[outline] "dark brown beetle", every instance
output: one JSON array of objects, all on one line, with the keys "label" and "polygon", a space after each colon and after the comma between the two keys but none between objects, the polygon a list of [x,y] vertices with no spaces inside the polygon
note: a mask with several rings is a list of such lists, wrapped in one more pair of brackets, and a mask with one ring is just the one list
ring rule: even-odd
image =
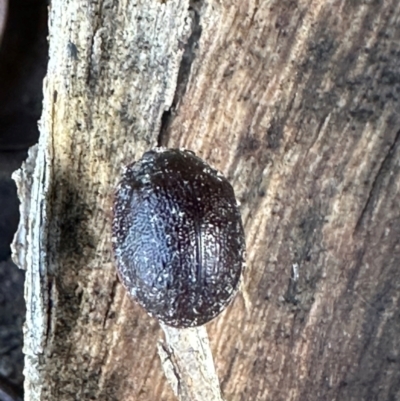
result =
[{"label": "dark brown beetle", "polygon": [[158,148],[144,154],[139,161],[128,166],[117,188],[114,201],[113,244],[119,275],[130,295],[142,305],[148,313],[168,325],[175,327],[192,327],[207,323],[223,311],[237,292],[244,264],[245,240],[240,214],[232,186],[223,176],[190,151],[184,150]]}]

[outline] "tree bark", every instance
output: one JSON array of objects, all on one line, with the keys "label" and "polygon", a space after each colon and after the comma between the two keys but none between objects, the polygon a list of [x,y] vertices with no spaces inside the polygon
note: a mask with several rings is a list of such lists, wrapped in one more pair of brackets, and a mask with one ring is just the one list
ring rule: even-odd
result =
[{"label": "tree bark", "polygon": [[156,145],[190,148],[228,176],[241,203],[247,243],[247,265],[242,292],[227,310],[207,327],[224,400],[400,400],[400,113],[400,5],[398,1],[321,0],[208,0],[99,1],[53,0],[50,7],[50,51],[39,143],[16,178],[22,203],[20,227],[14,242],[14,256],[19,266],[26,269],[25,396],[27,400],[173,400],[175,396],[166,380],[157,353],[160,325],[127,297],[116,276],[110,243],[113,191],[123,167]]}]

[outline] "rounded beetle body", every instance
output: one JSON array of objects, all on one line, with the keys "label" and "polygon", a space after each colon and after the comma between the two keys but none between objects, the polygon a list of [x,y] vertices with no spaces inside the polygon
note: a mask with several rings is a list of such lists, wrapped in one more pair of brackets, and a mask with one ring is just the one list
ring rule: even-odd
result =
[{"label": "rounded beetle body", "polygon": [[184,150],[158,148],[144,154],[141,160],[128,166],[117,188],[114,201],[113,244],[119,275],[128,292],[153,316],[168,325],[175,327],[192,327],[206,323],[218,315],[230,302],[238,288],[244,263],[245,242],[240,214],[232,186],[223,176],[190,151]]}]

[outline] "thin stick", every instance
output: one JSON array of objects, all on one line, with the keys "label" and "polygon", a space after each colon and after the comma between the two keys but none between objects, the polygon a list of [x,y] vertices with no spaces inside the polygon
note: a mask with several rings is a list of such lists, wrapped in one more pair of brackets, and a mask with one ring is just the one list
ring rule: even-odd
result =
[{"label": "thin stick", "polygon": [[223,401],[210,347],[207,332],[205,327],[178,329],[162,325],[166,339],[165,343],[160,341],[158,345],[158,349],[164,371],[167,378],[172,387],[174,392],[180,401]]}]

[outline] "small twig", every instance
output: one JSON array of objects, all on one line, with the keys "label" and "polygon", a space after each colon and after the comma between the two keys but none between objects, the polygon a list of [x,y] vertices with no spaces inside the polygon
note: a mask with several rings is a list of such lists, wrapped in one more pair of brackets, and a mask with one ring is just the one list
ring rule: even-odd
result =
[{"label": "small twig", "polygon": [[205,326],[194,328],[177,329],[168,326],[162,325],[166,338],[166,342],[159,342],[158,349],[164,371],[167,378],[172,387],[174,392],[180,401],[223,401],[210,347],[207,332]]}]

